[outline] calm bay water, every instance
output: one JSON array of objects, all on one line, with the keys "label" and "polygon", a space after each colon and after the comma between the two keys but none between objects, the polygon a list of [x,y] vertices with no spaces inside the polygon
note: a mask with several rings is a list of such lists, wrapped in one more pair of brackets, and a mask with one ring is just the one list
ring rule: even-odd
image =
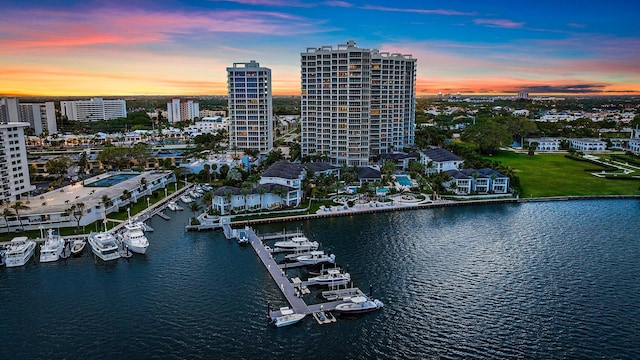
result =
[{"label": "calm bay water", "polygon": [[435,209],[345,217],[257,227],[259,233],[299,229],[334,253],[342,266],[348,266],[354,282],[365,291],[373,284],[374,296],[384,301],[385,309],[359,317],[340,318],[337,323],[319,326],[310,317],[295,325],[277,330],[266,323],[267,301],[276,307],[287,305],[252,249],[224,239],[220,232],[186,233],[182,230],[189,211],[171,214],[171,222],[156,218],[149,223],[156,231],[148,234],[151,244],[147,256],[105,264],[86,253],[83,257],[45,265],[32,261],[24,268],[0,269],[0,358],[69,359],[157,358],[196,359],[225,358],[269,359],[274,358],[339,358],[361,359],[384,358],[497,358],[640,358],[640,202],[633,200],[606,200],[539,203]]}]

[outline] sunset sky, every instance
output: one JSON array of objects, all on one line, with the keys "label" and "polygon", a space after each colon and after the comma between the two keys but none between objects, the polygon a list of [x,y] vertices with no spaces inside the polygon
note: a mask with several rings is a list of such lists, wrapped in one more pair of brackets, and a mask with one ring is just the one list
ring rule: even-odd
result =
[{"label": "sunset sky", "polygon": [[526,90],[533,94],[640,94],[640,2],[611,0],[593,2],[572,0],[540,1],[391,1],[224,0],[27,1],[4,2],[0,24],[0,95],[18,96],[35,95],[59,96],[120,95],[226,95],[226,68],[234,63],[255,60],[272,70],[273,90],[276,95],[300,95],[300,53],[311,47],[342,44],[351,39],[360,47],[413,55],[418,60],[417,95],[434,95],[438,93],[488,94],[509,93]]}]

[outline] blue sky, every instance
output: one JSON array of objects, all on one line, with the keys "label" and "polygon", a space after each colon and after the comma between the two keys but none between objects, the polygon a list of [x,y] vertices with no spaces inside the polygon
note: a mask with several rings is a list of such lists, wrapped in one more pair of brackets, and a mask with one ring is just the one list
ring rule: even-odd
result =
[{"label": "blue sky", "polygon": [[37,1],[15,2],[3,5],[3,20],[0,24],[0,70],[3,80],[0,84],[0,95],[193,95],[226,93],[226,67],[235,62],[255,60],[273,70],[273,87],[276,94],[300,94],[299,54],[309,47],[342,44],[352,38],[361,47],[413,55],[418,60],[417,91],[419,95],[432,95],[442,92],[461,92],[467,94],[513,93],[521,89],[536,93],[579,94],[640,94],[640,3],[629,1],[586,2],[578,1],[539,1],[535,2],[481,1],[434,2],[430,1],[347,1],[259,0],[211,1],[132,0],[128,1]]}]

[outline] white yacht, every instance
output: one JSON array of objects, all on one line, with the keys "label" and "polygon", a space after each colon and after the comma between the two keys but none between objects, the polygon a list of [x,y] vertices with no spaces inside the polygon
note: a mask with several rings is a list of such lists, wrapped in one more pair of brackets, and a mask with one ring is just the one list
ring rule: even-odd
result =
[{"label": "white yacht", "polygon": [[61,256],[65,250],[65,242],[63,238],[57,233],[53,229],[49,229],[47,237],[44,242],[41,246],[40,251],[40,262],[53,262],[58,260]]},{"label": "white yacht", "polygon": [[287,307],[280,308],[281,316],[275,318],[274,325],[277,327],[281,327],[294,324],[298,322],[303,319],[307,315],[301,314],[293,313],[295,312]]},{"label": "white yacht", "polygon": [[116,260],[116,259],[120,258],[117,241],[113,235],[107,231],[103,232],[91,232],[89,236],[88,241],[91,246],[93,253],[97,256],[104,261]]},{"label": "white yacht", "polygon": [[179,200],[186,204],[190,203],[194,201],[190,196],[186,195],[182,195]]},{"label": "white yacht", "polygon": [[328,255],[323,252],[325,251],[310,251],[312,252],[295,257],[294,260],[307,265],[313,265],[323,263],[335,263],[335,254]]},{"label": "white yacht", "polygon": [[167,205],[167,207],[169,210],[176,211],[180,211],[184,209],[180,206],[174,201],[169,201]]},{"label": "white yacht", "polygon": [[274,248],[281,250],[290,251],[308,251],[317,250],[319,245],[317,241],[309,241],[309,239],[303,236],[298,237],[294,237],[288,240],[279,241],[274,244]]},{"label": "white yacht", "polygon": [[341,270],[336,268],[326,270],[326,272],[318,276],[309,278],[308,279],[309,282],[314,282],[315,284],[322,285],[334,286],[346,284],[350,281],[350,274],[345,272],[341,272]]},{"label": "white yacht", "polygon": [[8,267],[14,267],[21,266],[25,265],[28,261],[34,254],[36,246],[36,242],[34,240],[30,240],[26,237],[16,237],[12,239],[5,253],[5,265]]},{"label": "white yacht", "polygon": [[344,313],[349,313],[353,314],[364,313],[374,311],[383,307],[384,305],[381,301],[376,299],[372,300],[366,296],[357,296],[355,297],[348,297],[344,298],[347,302],[336,306],[335,310]]},{"label": "white yacht", "polygon": [[130,217],[128,221],[125,225],[125,231],[122,235],[122,240],[123,242],[129,250],[135,253],[144,254],[149,245],[148,239],[146,237],[144,233],[142,223],[140,222],[133,222]]}]

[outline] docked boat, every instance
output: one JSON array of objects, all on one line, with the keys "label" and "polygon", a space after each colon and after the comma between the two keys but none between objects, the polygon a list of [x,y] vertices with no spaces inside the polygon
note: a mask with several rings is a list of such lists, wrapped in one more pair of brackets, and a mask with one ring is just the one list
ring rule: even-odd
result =
[{"label": "docked boat", "polygon": [[141,222],[133,222],[130,217],[128,221],[125,225],[125,231],[122,235],[122,241],[125,246],[131,251],[135,253],[145,254],[149,244],[148,240],[145,235],[143,229],[144,229]]},{"label": "docked boat", "polygon": [[120,255],[118,251],[118,246],[116,238],[112,234],[107,231],[103,232],[91,232],[89,236],[88,241],[94,254],[104,261],[109,261],[119,259]]},{"label": "docked boat", "polygon": [[291,325],[296,323],[303,319],[307,315],[301,314],[296,313],[292,310],[287,307],[279,309],[282,315],[275,318],[274,325],[277,327],[281,327]]},{"label": "docked boat", "polygon": [[318,285],[323,285],[334,286],[347,284],[350,280],[350,274],[346,272],[343,272],[339,269],[334,268],[326,270],[327,271],[319,276],[308,278],[308,282],[312,282]]},{"label": "docked boat", "polygon": [[25,265],[28,261],[34,254],[36,246],[36,242],[34,240],[30,240],[26,237],[16,237],[12,239],[5,253],[5,263],[6,267],[14,267],[21,266]]},{"label": "docked boat", "polygon": [[65,242],[63,238],[57,233],[53,229],[49,229],[47,237],[44,242],[41,246],[40,251],[40,262],[53,262],[59,260],[61,256],[65,250]]},{"label": "docked boat", "polygon": [[372,300],[366,296],[357,296],[355,297],[348,297],[343,299],[349,301],[347,302],[336,306],[335,310],[341,313],[348,313],[353,314],[364,313],[374,311],[383,307],[384,305],[381,301],[376,299]]},{"label": "docked boat", "polygon": [[294,258],[295,261],[305,264],[309,265],[313,265],[323,263],[335,263],[335,255],[333,254],[328,255],[323,252],[325,251],[312,251],[307,254],[300,255]]},{"label": "docked boat", "polygon": [[238,232],[238,236],[237,238],[238,244],[242,245],[246,245],[249,244],[249,240],[247,231],[245,230],[241,230]]},{"label": "docked boat", "polygon": [[184,209],[180,206],[174,201],[169,201],[167,205],[167,207],[169,210],[176,211],[180,211]]},{"label": "docked boat", "polygon": [[87,241],[84,239],[77,239],[73,241],[71,249],[71,255],[75,257],[79,256],[83,251],[86,245]]},{"label": "docked boat", "polygon": [[274,248],[277,249],[287,251],[310,251],[317,250],[319,245],[317,241],[309,241],[309,239],[303,236],[298,237],[294,237],[288,240],[279,241],[274,244]]},{"label": "docked boat", "polygon": [[179,199],[184,203],[186,204],[190,203],[194,201],[190,196],[186,195],[182,195]]}]

